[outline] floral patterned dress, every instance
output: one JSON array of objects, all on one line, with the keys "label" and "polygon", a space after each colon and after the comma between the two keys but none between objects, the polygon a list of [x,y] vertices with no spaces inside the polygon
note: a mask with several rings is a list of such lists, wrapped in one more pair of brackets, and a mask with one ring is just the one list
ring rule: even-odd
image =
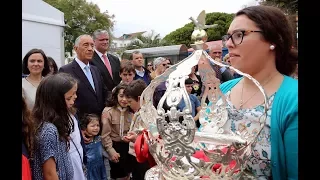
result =
[{"label": "floral patterned dress", "polygon": [[[255,175],[259,180],[263,180],[272,179],[271,168],[271,139],[270,124],[271,116],[272,104],[275,94],[274,94],[269,97],[269,109],[267,115],[266,123],[264,127],[258,136],[255,144],[253,144],[252,152],[249,158],[247,165],[247,169]],[[257,134],[260,128],[260,118],[264,113],[264,104],[259,105],[254,108],[246,109],[236,109],[230,100],[230,90],[225,94],[227,103],[228,119],[230,119],[226,122],[226,126],[231,127],[231,131],[235,132],[237,131],[241,133],[248,133],[251,135]],[[202,126],[206,124],[202,124],[198,131],[207,131],[208,129],[205,130],[204,126]],[[209,123],[211,122],[207,117],[204,121]],[[221,104],[222,100],[220,99],[216,104]],[[207,113],[211,113],[209,109],[207,109]]]},{"label": "floral patterned dress", "polygon": [[[247,169],[253,173],[259,180],[267,179],[271,179],[272,175],[271,174],[271,138],[270,125],[272,104],[275,94],[269,97],[269,109],[267,115],[266,123],[260,134],[258,136],[256,144],[253,147],[252,152],[249,158],[247,165]],[[259,119],[264,113],[264,105],[259,105],[252,109],[236,109],[230,100],[230,91],[226,93],[227,98],[229,119],[231,123],[231,131],[238,131],[242,133],[246,131],[251,134],[257,134],[260,127]]]}]

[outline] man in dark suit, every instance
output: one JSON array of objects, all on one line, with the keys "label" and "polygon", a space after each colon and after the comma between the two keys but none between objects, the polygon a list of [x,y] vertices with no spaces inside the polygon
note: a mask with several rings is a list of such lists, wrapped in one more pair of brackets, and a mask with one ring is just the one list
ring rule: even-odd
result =
[{"label": "man in dark suit", "polygon": [[97,67],[100,71],[103,78],[103,81],[107,87],[110,91],[116,86],[120,83],[121,79],[119,74],[120,68],[120,60],[115,56],[108,53],[107,52],[107,51],[109,47],[109,36],[108,31],[99,29],[93,33],[93,38],[95,47],[93,59],[90,63],[91,64]]},{"label": "man in dark suit", "polygon": [[84,113],[94,113],[100,116],[104,108],[107,94],[107,89],[103,83],[103,79],[98,68],[89,64],[92,59],[94,51],[94,43],[92,37],[89,35],[82,35],[77,38],[75,42],[74,49],[77,54],[76,58],[70,63],[61,67],[58,72],[63,72],[71,74],[74,77],[79,81],[78,85],[77,94],[77,98],[75,102],[75,106],[78,110],[77,114],[81,117]]}]

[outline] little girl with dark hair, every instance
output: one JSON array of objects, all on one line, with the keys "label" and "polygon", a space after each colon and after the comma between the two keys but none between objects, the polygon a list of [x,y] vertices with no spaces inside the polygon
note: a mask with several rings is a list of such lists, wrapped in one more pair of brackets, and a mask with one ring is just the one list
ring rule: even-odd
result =
[{"label": "little girl with dark hair", "polygon": [[89,143],[85,145],[86,152],[87,158],[87,180],[107,180],[106,170],[103,159],[103,155],[102,154],[103,150],[101,141],[101,137],[98,134],[100,130],[100,117],[95,114],[85,114],[81,122],[81,128],[83,132],[84,130],[87,137],[90,141]]},{"label": "little girl with dark hair", "polygon": [[127,86],[125,83],[121,83],[113,89],[111,98],[109,99],[105,108],[102,113],[102,120],[103,126],[102,133],[102,141],[104,148],[108,155],[110,160],[111,174],[111,179],[128,179],[131,169],[130,165],[131,163],[128,152],[129,148],[129,141],[123,137],[127,135],[130,127],[132,116],[133,115],[129,110],[128,106],[128,102],[123,92]]}]

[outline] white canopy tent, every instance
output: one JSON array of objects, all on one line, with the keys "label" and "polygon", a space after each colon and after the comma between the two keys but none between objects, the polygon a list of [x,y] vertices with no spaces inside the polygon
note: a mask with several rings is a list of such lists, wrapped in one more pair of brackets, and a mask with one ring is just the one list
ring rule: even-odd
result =
[{"label": "white canopy tent", "polygon": [[59,67],[65,64],[64,39],[64,28],[65,24],[64,19],[64,13],[63,13],[45,2],[41,0],[23,0],[22,3],[22,59],[27,52],[33,48],[40,48],[45,52],[47,56],[51,56],[56,62]]}]

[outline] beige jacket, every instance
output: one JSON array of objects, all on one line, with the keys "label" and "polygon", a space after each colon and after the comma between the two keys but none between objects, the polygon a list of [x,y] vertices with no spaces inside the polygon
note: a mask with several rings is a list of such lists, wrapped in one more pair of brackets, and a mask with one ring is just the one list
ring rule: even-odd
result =
[{"label": "beige jacket", "polygon": [[[120,120],[121,114],[120,110],[116,107],[105,107],[102,113],[102,119],[101,117],[102,125],[102,130],[101,135],[103,147],[110,156],[114,155],[116,152],[114,148],[112,146],[112,141],[114,141],[118,142],[122,141],[122,137],[120,137]],[[127,110],[122,114],[124,114],[123,123],[123,136],[127,135],[127,133],[129,130],[133,114],[128,112],[128,110]]]}]

